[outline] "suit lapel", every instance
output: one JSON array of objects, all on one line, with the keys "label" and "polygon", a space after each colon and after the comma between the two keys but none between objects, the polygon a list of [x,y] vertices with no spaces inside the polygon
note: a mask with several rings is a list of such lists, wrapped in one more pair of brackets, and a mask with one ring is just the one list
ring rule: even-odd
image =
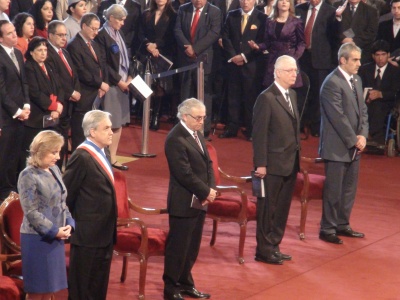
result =
[{"label": "suit lapel", "polygon": [[[274,93],[276,96],[277,101],[292,118],[295,118],[292,113],[287,102],[281,92],[278,87],[274,84]],[[293,110],[295,111],[294,107],[294,103],[292,101]],[[289,96],[291,97],[293,94],[294,93],[290,93]]]},{"label": "suit lapel", "polygon": [[[8,54],[4,49],[4,48],[0,46],[0,54],[3,54],[4,60],[4,61],[9,67],[10,68],[15,71],[18,75],[20,78],[20,71],[19,73],[14,63],[11,58]],[[20,68],[21,71],[22,69],[21,64],[18,59],[18,56],[16,55]]]},{"label": "suit lapel", "polygon": [[338,76],[341,80],[342,81],[342,85],[344,89],[354,108],[358,116],[359,114],[359,109],[358,104],[359,106],[360,97],[362,100],[362,92],[361,88],[358,88],[359,84],[358,85],[356,81],[355,83],[358,100],[355,99],[353,91],[351,87],[346,79],[339,69],[337,69],[336,72]]}]

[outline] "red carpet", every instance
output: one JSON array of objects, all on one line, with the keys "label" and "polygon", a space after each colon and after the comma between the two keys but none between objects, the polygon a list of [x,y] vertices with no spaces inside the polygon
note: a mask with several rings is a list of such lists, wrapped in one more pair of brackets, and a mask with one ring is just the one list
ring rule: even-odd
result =
[{"label": "red carpet", "polygon": [[[206,221],[200,254],[193,271],[197,289],[212,294],[212,299],[220,300],[261,299],[322,299],[326,300],[345,299],[357,300],[380,299],[400,299],[400,260],[398,256],[400,249],[400,215],[399,182],[400,159],[368,155],[363,154],[360,179],[356,202],[352,216],[351,224],[353,228],[366,234],[364,239],[343,238],[344,245],[333,245],[318,240],[319,223],[321,214],[321,201],[310,201],[306,230],[306,241],[300,241],[298,237],[300,210],[300,201],[293,201],[285,235],[280,251],[293,255],[293,260],[281,266],[274,266],[255,262],[253,258],[255,250],[255,222],[249,222],[245,247],[245,264],[239,266],[237,259],[239,229],[237,224],[220,223],[215,247],[209,247],[212,225],[210,220]],[[156,132],[150,132],[148,152],[156,154],[156,158],[142,158],[134,162],[128,163],[130,170],[126,173],[129,185],[129,194],[136,203],[149,207],[165,207],[168,182],[168,171],[163,149],[167,130],[160,130]],[[220,165],[225,171],[234,175],[248,175],[252,167],[252,145],[242,137],[224,140],[213,137],[213,144],[218,152]],[[139,266],[135,257],[130,260],[127,282],[120,284],[119,279],[122,264],[120,257],[114,257],[109,286],[109,300],[137,299]],[[163,265],[163,257],[150,258],[147,277],[146,292],[147,299],[162,299],[163,285],[162,279]],[[129,156],[141,150],[141,127],[131,126],[124,129],[119,155]],[[167,216],[136,216],[142,218],[148,225],[168,228]],[[316,157],[318,139],[312,138],[302,143],[303,155]]]}]

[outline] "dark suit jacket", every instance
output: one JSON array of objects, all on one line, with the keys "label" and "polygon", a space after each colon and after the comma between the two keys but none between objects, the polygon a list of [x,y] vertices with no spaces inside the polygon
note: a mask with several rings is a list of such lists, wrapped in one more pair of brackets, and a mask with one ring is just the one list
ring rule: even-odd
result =
[{"label": "dark suit jacket", "polygon": [[[320,9],[314,22],[311,38],[311,53],[312,67],[315,69],[332,69],[337,63],[337,50],[339,47],[339,27],[340,23],[336,20],[335,14],[336,10],[330,5],[324,2],[321,3]],[[300,16],[300,18],[306,27],[307,14],[310,6],[309,1],[296,6],[296,15]]]},{"label": "dark suit jacket", "polygon": [[193,194],[197,196],[200,200],[205,200],[209,194],[211,188],[215,188],[215,182],[212,164],[206,147],[204,137],[200,134],[198,135],[203,148],[205,152],[203,153],[195,140],[181,123],[178,123],[168,134],[165,144],[165,150],[170,172],[170,178],[167,202],[168,211],[170,215],[178,217],[193,217],[198,215],[202,211],[190,207]]},{"label": "dark suit jacket", "polygon": [[390,52],[392,52],[395,50],[400,48],[400,34],[398,33],[396,37],[394,37],[393,32],[393,19],[385,21],[384,21],[380,23],[379,24],[377,36],[376,40],[382,40],[380,39],[387,41],[390,45]]},{"label": "dark suit jacket", "polygon": [[88,46],[78,32],[78,34],[67,44],[67,49],[76,68],[81,88],[81,100],[75,103],[74,104],[74,111],[86,112],[92,109],[92,106],[102,82],[108,82],[107,66],[104,58],[101,54],[100,48],[95,41],[91,43],[98,59],[96,60],[93,56]]},{"label": "dark suit jacket", "polygon": [[23,56],[19,50],[14,48],[15,55],[19,64],[20,74],[18,71],[10,57],[3,48],[4,47],[0,46],[0,97],[2,100],[1,111],[3,127],[21,122],[17,118],[13,119],[14,114],[20,109],[22,109],[25,103],[29,104],[29,87],[26,79]]},{"label": "dark suit jacket", "polygon": [[341,71],[337,68],[327,76],[321,88],[320,98],[321,108],[321,133],[319,151],[322,158],[330,161],[347,162],[351,162],[354,151],[354,147],[357,142],[357,135],[361,135],[368,138],[368,122],[367,107],[363,98],[363,93],[361,79],[358,75],[354,75],[356,88],[358,99],[358,103],[356,103],[352,89]]},{"label": "dark suit jacket", "polygon": [[28,120],[24,121],[26,126],[36,128],[43,128],[43,116],[49,114],[50,114],[49,106],[51,105],[50,95],[55,95],[58,101],[64,105],[64,94],[58,79],[58,75],[54,72],[50,64],[45,61],[45,65],[49,78],[45,73],[39,65],[39,64],[32,59],[30,59],[25,62],[26,77],[29,85],[29,93],[31,108],[31,113]]},{"label": "dark suit jacket", "polygon": [[241,30],[241,26],[242,10],[240,9],[229,11],[221,34],[224,50],[228,59],[232,58],[232,57],[242,53],[244,54],[248,62],[244,64],[241,68],[244,72],[249,73],[249,75],[255,75],[257,68],[261,71],[261,69],[264,69],[261,52],[255,51],[249,46],[248,41],[252,40],[258,43],[262,42],[265,29],[266,15],[259,11],[254,9],[247,22],[247,25],[242,35]]},{"label": "dark suit jacket", "polygon": [[80,87],[78,75],[76,69],[72,60],[67,50],[66,49],[62,49],[64,56],[72,70],[72,78],[69,72],[63,61],[61,59],[59,55],[51,45],[48,46],[48,56],[45,62],[49,63],[52,69],[57,76],[62,85],[64,97],[63,100],[64,109],[63,107],[62,117],[68,114],[70,107],[72,108],[72,104],[69,99],[74,91],[80,92]]},{"label": "dark suit jacket", "polygon": [[[194,63],[204,55],[207,56],[207,63],[204,64],[204,70],[205,74],[209,74],[211,71],[213,56],[213,44],[218,40],[221,29],[221,13],[218,8],[208,3],[204,6],[201,14],[199,20],[195,35],[194,44],[191,43],[190,33],[193,14],[193,4],[188,3],[180,6],[174,32],[178,47],[178,60],[180,66],[186,66]],[[192,45],[198,59],[190,58],[184,53],[185,49],[184,45],[190,45]]]},{"label": "dark suit jacket", "polygon": [[[350,28],[351,28],[355,34],[353,40],[357,46],[361,48],[363,57],[370,60],[371,55],[370,50],[372,44],[375,40],[377,34],[378,26],[378,11],[371,6],[366,4],[361,1],[358,5],[357,9],[354,16],[352,18],[350,8],[350,4],[347,5],[342,15],[341,27],[340,32],[340,40],[342,40],[346,37],[342,33]],[[341,0],[340,2],[335,2],[334,6],[337,7],[343,4]]]},{"label": "dark suit jacket", "polygon": [[300,141],[299,122],[300,118],[297,109],[297,100],[296,93],[290,88],[289,93],[295,115],[293,116],[284,97],[276,85],[273,84],[260,94],[256,101],[253,112],[253,129],[252,133],[253,143],[253,158],[255,167],[267,167],[267,173],[273,175],[284,176],[288,176],[293,173],[294,168],[299,169],[299,166],[295,164],[298,159]]},{"label": "dark suit jacket", "polygon": [[76,223],[76,227],[71,239],[71,244],[87,247],[106,247],[112,242],[116,240],[116,227],[117,211],[115,190],[113,184],[103,169],[91,155],[86,150],[80,149],[76,149],[69,160],[63,178],[68,194],[66,202],[73,217]]},{"label": "dark suit jacket", "polygon": [[[274,65],[278,57],[282,55],[289,55],[298,60],[302,55],[305,49],[304,24],[299,18],[289,16],[283,27],[279,37],[276,34],[276,21],[268,18],[265,27],[264,42],[259,45],[261,51],[267,50],[269,53],[267,57],[267,64],[263,83],[265,87],[272,84],[274,80],[273,74],[274,70]],[[301,78],[299,75],[295,85],[295,87],[301,86]]]},{"label": "dark suit jacket", "polygon": [[[139,46],[138,43],[138,34],[140,26],[141,10],[141,6],[138,2],[131,0],[126,0],[124,7],[127,10],[128,14],[121,29],[124,34],[124,39],[126,44],[128,48],[132,48],[132,53],[133,55]],[[97,15],[98,15],[101,21],[101,25],[102,27],[105,21],[103,17],[103,12],[117,2],[114,0],[106,0],[101,2],[99,6]]]},{"label": "dark suit jacket", "polygon": [[[388,62],[386,69],[381,78],[381,86],[380,91],[382,92],[383,98],[378,101],[390,102],[394,102],[397,93],[400,89],[400,68],[396,67],[389,63]],[[374,88],[375,76],[375,71],[376,63],[368,63],[368,64],[361,66],[358,73],[362,80],[362,84],[363,88],[370,87]]]},{"label": "dark suit jacket", "polygon": [[[103,26],[99,32],[95,39],[99,47],[100,52],[102,57],[105,58],[108,77],[109,84],[116,86],[121,79],[121,75],[119,75],[120,59],[120,50],[116,53],[111,50],[112,45],[116,45],[115,39],[112,39]],[[132,70],[129,66],[128,75],[132,75]],[[124,34],[120,31],[122,38],[124,38]]]},{"label": "dark suit jacket", "polygon": [[28,12],[31,7],[33,4],[33,0],[12,0],[10,6],[9,16],[10,20],[12,20],[16,14],[17,14],[21,12]]},{"label": "dark suit jacket", "polygon": [[151,43],[156,43],[158,49],[162,55],[166,56],[174,61],[176,54],[176,42],[174,34],[174,30],[176,22],[177,15],[175,12],[167,19],[161,17],[156,25],[155,22],[155,15],[149,16],[151,15],[150,10],[146,10],[142,16],[142,24],[140,29],[139,38],[141,45],[141,52],[143,55],[147,55],[151,54],[146,50],[146,44]]}]

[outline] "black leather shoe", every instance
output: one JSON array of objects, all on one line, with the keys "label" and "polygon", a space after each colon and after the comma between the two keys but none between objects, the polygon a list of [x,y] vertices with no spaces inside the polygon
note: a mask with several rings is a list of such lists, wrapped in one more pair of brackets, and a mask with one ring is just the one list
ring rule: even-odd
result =
[{"label": "black leather shoe", "polygon": [[292,260],[292,256],[279,252],[274,252],[274,255],[284,261],[288,261]]},{"label": "black leather shoe", "polygon": [[181,293],[185,295],[187,295],[192,298],[197,298],[208,299],[212,296],[209,294],[203,293],[199,291],[195,288],[190,288],[192,289],[187,289],[181,290]]},{"label": "black leather shoe", "polygon": [[125,165],[116,165],[117,162],[116,161],[113,165],[112,163],[112,167],[113,167],[122,171],[126,171],[129,170],[129,167]]},{"label": "black leather shoe", "polygon": [[343,230],[337,230],[337,235],[342,236],[352,237],[357,238],[364,238],[365,235],[362,233],[354,231],[350,228]]},{"label": "black leather shoe", "polygon": [[164,291],[164,299],[167,300],[184,300],[183,296],[178,292],[174,293],[169,293]]},{"label": "black leather shoe", "polygon": [[343,242],[340,238],[339,239],[335,233],[329,234],[324,233],[320,232],[319,236],[319,240],[320,239],[327,242],[337,244],[343,244]]},{"label": "black leather shoe", "polygon": [[256,261],[265,263],[270,264],[281,265],[283,264],[283,260],[275,255],[274,253],[273,253],[266,257],[257,256],[256,254],[255,259]]},{"label": "black leather shoe", "polygon": [[229,130],[225,130],[225,131],[217,137],[222,138],[230,138],[235,137],[237,136],[237,132],[236,132]]}]

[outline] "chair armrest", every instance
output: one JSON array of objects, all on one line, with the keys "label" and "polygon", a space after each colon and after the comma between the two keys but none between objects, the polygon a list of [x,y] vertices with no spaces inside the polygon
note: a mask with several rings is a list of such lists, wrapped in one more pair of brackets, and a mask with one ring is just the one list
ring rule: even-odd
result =
[{"label": "chair armrest", "polygon": [[148,233],[147,226],[143,221],[138,218],[118,218],[117,221],[117,226],[121,226],[128,227],[131,225],[134,225],[139,227],[141,232],[141,239],[140,246],[138,250],[141,253],[146,256],[147,256],[148,252]]},{"label": "chair armrest", "polygon": [[239,194],[240,198],[235,201],[240,202],[241,202],[241,207],[239,215],[239,219],[243,219],[247,218],[247,214],[248,198],[246,192],[242,189],[236,186],[216,186],[216,189],[218,193],[218,195],[215,201],[232,201],[232,199],[226,200],[218,197],[223,196],[224,191],[225,192],[234,192]]},{"label": "chair armrest", "polygon": [[324,163],[324,159],[320,158],[321,157],[315,158],[305,157],[301,157],[300,160],[300,172],[306,175],[306,174],[311,173],[319,174],[323,174],[324,166],[323,161]]},{"label": "chair armrest", "polygon": [[251,176],[236,176],[230,175],[225,172],[219,167],[218,169],[222,177],[231,181],[238,183],[246,183],[251,182]]},{"label": "chair armrest", "polygon": [[168,209],[164,208],[159,209],[155,208],[147,208],[136,205],[138,204],[133,203],[131,199],[129,198],[128,197],[129,208],[132,209],[132,210],[142,214],[151,215],[166,214]]},{"label": "chair armrest", "polygon": [[0,261],[7,262],[12,262],[14,261],[21,260],[21,255],[19,254],[0,254]]}]

